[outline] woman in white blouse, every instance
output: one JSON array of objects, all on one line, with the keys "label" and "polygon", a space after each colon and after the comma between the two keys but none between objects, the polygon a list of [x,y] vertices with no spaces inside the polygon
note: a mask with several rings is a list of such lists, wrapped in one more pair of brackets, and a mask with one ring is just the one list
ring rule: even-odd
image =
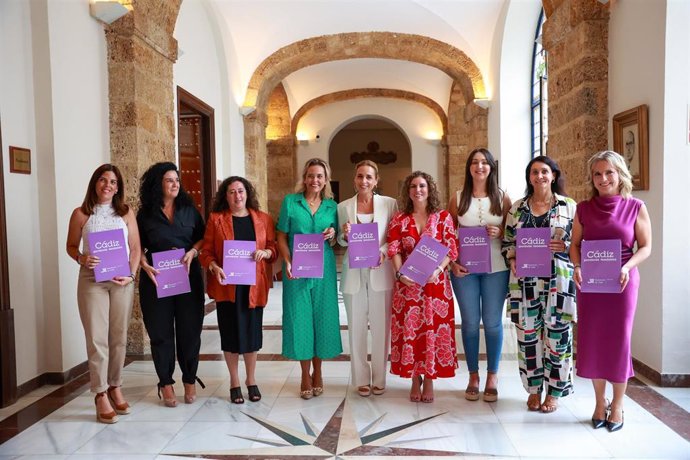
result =
[{"label": "woman in white blouse", "polygon": [[[386,232],[390,220],[397,210],[397,204],[394,198],[377,195],[375,192],[379,177],[377,164],[369,160],[363,160],[356,165],[354,182],[356,195],[338,205],[338,222],[342,224],[338,233],[338,243],[342,246],[347,246],[353,224],[376,222],[378,227],[379,247],[379,264],[373,268],[349,268],[348,253],[344,255],[342,270],[340,289],[343,294],[348,320],[352,375],[352,382],[360,396],[379,395],[384,393],[386,382],[386,370],[390,338],[390,307],[394,282],[394,271],[390,261],[385,255],[387,251]],[[367,361],[367,332],[371,332],[371,365]]]}]

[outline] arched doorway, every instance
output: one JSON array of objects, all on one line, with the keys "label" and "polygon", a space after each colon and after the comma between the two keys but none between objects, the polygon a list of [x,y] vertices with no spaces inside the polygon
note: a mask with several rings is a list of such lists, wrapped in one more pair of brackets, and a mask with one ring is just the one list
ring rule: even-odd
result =
[{"label": "arched doorway", "polygon": [[412,153],[409,139],[401,129],[391,121],[382,117],[369,117],[359,118],[345,122],[340,130],[333,136],[328,149],[329,163],[332,169],[332,181],[337,200],[341,201],[353,195],[353,167],[361,160],[368,159],[377,163],[380,177],[378,187],[380,194],[394,197],[398,197],[400,185],[411,171],[412,163]]}]

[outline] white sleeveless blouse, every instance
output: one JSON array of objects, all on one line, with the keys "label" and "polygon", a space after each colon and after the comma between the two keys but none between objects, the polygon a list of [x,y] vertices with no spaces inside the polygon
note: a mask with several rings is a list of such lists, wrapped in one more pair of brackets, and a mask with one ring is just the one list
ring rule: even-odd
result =
[{"label": "white sleeveless blouse", "polygon": [[[88,234],[94,232],[122,228],[124,232],[125,242],[128,243],[128,227],[123,217],[117,215],[111,204],[96,204],[94,207],[94,212],[88,219],[82,229],[82,254],[87,255],[89,254]],[[129,254],[129,245],[126,244],[128,256]]]},{"label": "white sleeveless blouse", "polygon": [[[479,198],[472,197],[469,208],[463,216],[458,215],[458,222],[461,227],[473,227],[490,225],[500,227],[502,227],[503,217],[492,214],[490,210],[491,203],[489,197]],[[501,239],[490,238],[492,273],[508,270],[501,252]],[[460,191],[457,191],[456,198],[456,203],[460,203]]]}]

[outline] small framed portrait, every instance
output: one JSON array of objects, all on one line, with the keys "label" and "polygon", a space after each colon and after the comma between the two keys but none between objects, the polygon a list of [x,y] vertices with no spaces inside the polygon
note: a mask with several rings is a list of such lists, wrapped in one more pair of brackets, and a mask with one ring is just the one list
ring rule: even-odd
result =
[{"label": "small framed portrait", "polygon": [[632,109],[616,114],[613,118],[613,138],[614,150],[623,156],[633,178],[633,190],[649,190],[649,163],[648,122],[648,105],[641,105]]},{"label": "small framed portrait", "polygon": [[31,174],[31,153],[29,149],[12,146],[9,146],[10,162],[10,173]]}]

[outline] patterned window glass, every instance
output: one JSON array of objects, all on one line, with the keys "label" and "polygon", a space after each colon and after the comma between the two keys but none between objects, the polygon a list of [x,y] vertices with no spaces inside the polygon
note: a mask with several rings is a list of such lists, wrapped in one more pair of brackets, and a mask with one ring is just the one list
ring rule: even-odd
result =
[{"label": "patterned window glass", "polygon": [[544,18],[544,13],[542,8],[539,18],[536,30],[532,66],[531,106],[532,106],[531,116],[532,136],[532,158],[541,155],[546,155],[546,149],[548,137],[547,102],[548,93],[547,88],[548,77],[547,68],[547,54],[542,45],[542,33]]}]

